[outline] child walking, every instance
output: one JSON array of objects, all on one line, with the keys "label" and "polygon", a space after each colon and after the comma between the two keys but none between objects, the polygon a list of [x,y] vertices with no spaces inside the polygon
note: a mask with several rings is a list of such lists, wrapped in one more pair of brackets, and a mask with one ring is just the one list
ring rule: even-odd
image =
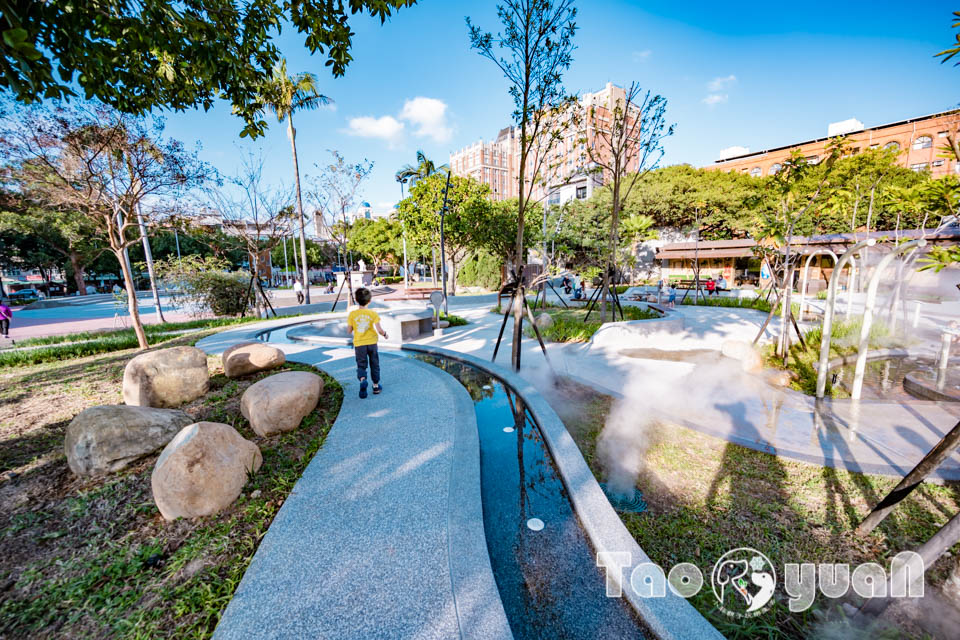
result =
[{"label": "child walking", "polygon": [[357,374],[360,385],[359,398],[367,398],[367,372],[368,362],[373,385],[373,394],[381,393],[379,358],[377,344],[378,340],[377,333],[388,339],[387,333],[381,328],[379,315],[374,311],[366,308],[373,296],[367,288],[360,288],[355,293],[355,298],[360,307],[350,312],[347,318],[348,332],[353,335],[357,368]]}]

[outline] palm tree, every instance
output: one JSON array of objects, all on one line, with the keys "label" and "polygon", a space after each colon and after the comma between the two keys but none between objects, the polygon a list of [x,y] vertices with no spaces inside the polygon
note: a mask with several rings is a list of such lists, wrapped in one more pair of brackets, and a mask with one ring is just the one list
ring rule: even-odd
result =
[{"label": "palm tree", "polygon": [[431,160],[428,159],[422,150],[418,150],[416,156],[416,165],[409,164],[401,168],[396,174],[397,181],[403,183],[409,182],[411,187],[420,179],[425,178],[435,173],[443,173],[449,171],[449,166],[445,164],[438,166]]},{"label": "palm tree", "polygon": [[297,207],[300,224],[300,245],[302,261],[302,276],[306,303],[310,304],[310,294],[305,236],[305,221],[303,210],[297,152],[295,140],[296,132],[293,123],[293,113],[302,110],[311,110],[331,102],[330,98],[319,93],[317,88],[318,82],[315,74],[304,72],[291,77],[287,73],[285,58],[273,70],[272,78],[264,89],[262,99],[275,114],[279,122],[287,121],[289,138],[291,143],[295,176]]}]

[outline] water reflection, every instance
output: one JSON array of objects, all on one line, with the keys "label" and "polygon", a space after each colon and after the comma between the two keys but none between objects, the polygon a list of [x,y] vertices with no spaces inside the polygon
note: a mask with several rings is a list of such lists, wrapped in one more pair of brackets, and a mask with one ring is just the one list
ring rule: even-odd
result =
[{"label": "water reflection", "polygon": [[[604,579],[596,566],[594,553],[574,514],[562,482],[547,453],[540,432],[521,399],[498,380],[478,369],[452,360],[421,355],[416,358],[445,370],[461,382],[474,401],[480,444],[481,487],[485,533],[495,579],[515,638],[637,638],[642,636],[631,610],[622,599],[606,598]],[[543,529],[535,530],[527,524],[534,519],[542,521]]]}]

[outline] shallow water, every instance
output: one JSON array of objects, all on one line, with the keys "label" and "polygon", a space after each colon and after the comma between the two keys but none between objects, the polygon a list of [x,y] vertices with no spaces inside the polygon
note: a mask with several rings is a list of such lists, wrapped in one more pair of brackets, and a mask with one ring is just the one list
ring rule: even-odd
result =
[{"label": "shallow water", "polygon": [[515,416],[517,398],[497,379],[468,365],[447,359],[418,354],[418,359],[443,369],[455,377],[469,392],[474,402],[480,443],[481,487],[485,533],[494,575],[512,631],[517,639],[552,638],[639,638],[643,636],[630,608],[621,598],[606,598],[604,577],[596,566],[595,554],[574,513],[561,479],[546,451],[542,437],[529,412],[524,410]]}]

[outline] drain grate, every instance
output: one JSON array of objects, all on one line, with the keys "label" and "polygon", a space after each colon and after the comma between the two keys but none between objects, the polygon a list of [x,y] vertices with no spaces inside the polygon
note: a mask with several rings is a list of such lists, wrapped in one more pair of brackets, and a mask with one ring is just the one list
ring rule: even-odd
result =
[{"label": "drain grate", "polygon": [[614,492],[608,487],[606,483],[600,483],[601,488],[615,510],[619,512],[636,513],[640,513],[646,511],[647,507],[647,503],[643,500],[642,493],[639,489],[634,488],[633,495]]}]

